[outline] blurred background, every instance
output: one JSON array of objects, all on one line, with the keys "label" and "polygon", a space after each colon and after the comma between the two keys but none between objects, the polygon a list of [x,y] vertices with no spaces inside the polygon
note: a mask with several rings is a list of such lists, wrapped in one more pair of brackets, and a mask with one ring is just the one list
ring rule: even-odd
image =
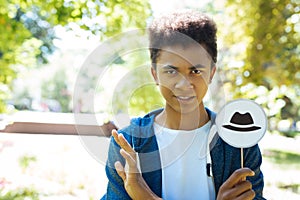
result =
[{"label": "blurred background", "polygon": [[[93,1],[73,0],[0,0],[0,129],[5,126],[4,121],[10,116],[20,112],[29,111],[27,117],[33,112],[80,113],[104,113],[110,120],[115,113],[111,108],[112,103],[119,113],[127,112],[132,116],[141,115],[164,104],[154,84],[147,85],[147,91],[140,88],[133,93],[128,101],[111,94],[113,88],[106,84],[96,88],[95,103],[91,107],[88,100],[91,84],[94,88],[100,75],[89,76],[82,89],[84,96],[74,105],[73,99],[74,87],[84,61],[96,47],[110,38],[129,30],[146,28],[148,22],[155,16],[161,13],[182,8],[192,8],[206,13],[216,21],[218,28],[218,76],[217,87],[223,90],[217,95],[213,94],[215,103],[213,107],[216,112],[225,102],[238,98],[245,98],[253,100],[263,107],[268,117],[268,131],[260,144],[264,159],[262,167],[265,177],[265,198],[270,199],[300,199],[300,149],[300,0],[214,0],[199,1],[195,0],[97,0]],[[91,157],[76,136],[53,136],[28,134],[0,133],[0,200],[21,199],[99,199],[105,191],[107,181],[104,172],[104,166]],[[126,55],[116,55],[118,59],[109,64],[108,79],[102,79],[111,83],[119,81],[122,74],[126,74],[135,67],[149,64],[149,56],[147,51],[140,51]],[[134,78],[142,80],[149,79],[149,74],[137,72],[130,75]],[[129,89],[123,86],[123,92]]]}]

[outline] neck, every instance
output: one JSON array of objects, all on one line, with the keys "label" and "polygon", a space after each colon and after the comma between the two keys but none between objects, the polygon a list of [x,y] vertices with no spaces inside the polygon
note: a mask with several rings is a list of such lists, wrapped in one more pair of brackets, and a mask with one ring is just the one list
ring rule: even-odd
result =
[{"label": "neck", "polygon": [[209,117],[208,114],[205,109],[203,104],[200,104],[198,108],[191,112],[187,113],[181,113],[176,111],[169,106],[166,106],[164,110],[156,117],[155,121],[159,124],[167,128],[178,130],[193,130],[203,126],[204,125],[209,121]]}]

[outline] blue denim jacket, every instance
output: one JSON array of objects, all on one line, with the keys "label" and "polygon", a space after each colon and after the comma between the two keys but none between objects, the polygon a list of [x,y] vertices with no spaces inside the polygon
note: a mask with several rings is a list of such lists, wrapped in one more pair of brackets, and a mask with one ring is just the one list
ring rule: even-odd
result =
[{"label": "blue denim jacket", "polygon": [[[119,130],[133,147],[139,156],[140,164],[142,175],[148,185],[155,194],[161,197],[162,193],[162,175],[160,158],[158,146],[155,134],[154,133],[153,124],[155,116],[160,113],[162,109],[151,112],[142,118],[135,118],[131,120],[131,124],[127,127],[121,130]],[[226,143],[216,134],[210,145],[212,145],[210,153],[212,161],[212,169],[216,195],[217,196],[220,187],[229,177],[235,170],[240,168],[240,149],[232,147]],[[100,200],[124,200],[131,199],[124,188],[122,179],[118,175],[114,167],[114,163],[120,160],[124,167],[125,161],[119,152],[120,148],[112,136],[108,154],[108,159],[106,165],[106,172],[108,179],[107,193]],[[252,183],[252,187],[256,194],[255,199],[264,199],[262,196],[262,192],[264,184],[263,179],[263,175],[260,169],[262,159],[258,144],[250,148],[244,149],[244,166],[250,168],[255,172],[255,176],[246,178]],[[213,125],[216,115],[214,113],[207,109],[206,108]]]}]

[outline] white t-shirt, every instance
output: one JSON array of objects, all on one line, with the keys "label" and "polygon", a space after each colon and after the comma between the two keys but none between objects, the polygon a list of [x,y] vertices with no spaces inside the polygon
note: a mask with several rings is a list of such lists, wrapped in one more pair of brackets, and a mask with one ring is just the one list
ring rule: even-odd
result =
[{"label": "white t-shirt", "polygon": [[206,158],[207,138],[211,125],[210,121],[203,126],[197,129],[189,131],[183,130],[174,130],[163,127],[156,123],[154,123],[154,129],[159,148],[162,168],[162,198],[166,200],[177,200],[187,199],[191,200],[196,199],[202,199],[206,200],[215,199],[215,192],[212,178],[207,176],[206,169],[207,160]]}]

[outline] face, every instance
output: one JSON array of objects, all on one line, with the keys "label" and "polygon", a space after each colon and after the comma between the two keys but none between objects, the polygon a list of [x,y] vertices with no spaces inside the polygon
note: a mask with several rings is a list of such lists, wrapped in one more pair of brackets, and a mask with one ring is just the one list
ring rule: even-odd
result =
[{"label": "face", "polygon": [[208,89],[208,85],[213,77],[215,71],[215,67],[211,68],[212,59],[206,51],[201,45],[192,44],[192,45],[186,47],[178,46],[172,46],[164,48],[161,52],[157,60],[156,69],[152,68],[152,74],[156,82],[159,86],[161,93],[166,101],[166,109],[170,109],[176,112],[185,113],[189,113],[198,110],[199,106],[203,106],[203,99]]}]

